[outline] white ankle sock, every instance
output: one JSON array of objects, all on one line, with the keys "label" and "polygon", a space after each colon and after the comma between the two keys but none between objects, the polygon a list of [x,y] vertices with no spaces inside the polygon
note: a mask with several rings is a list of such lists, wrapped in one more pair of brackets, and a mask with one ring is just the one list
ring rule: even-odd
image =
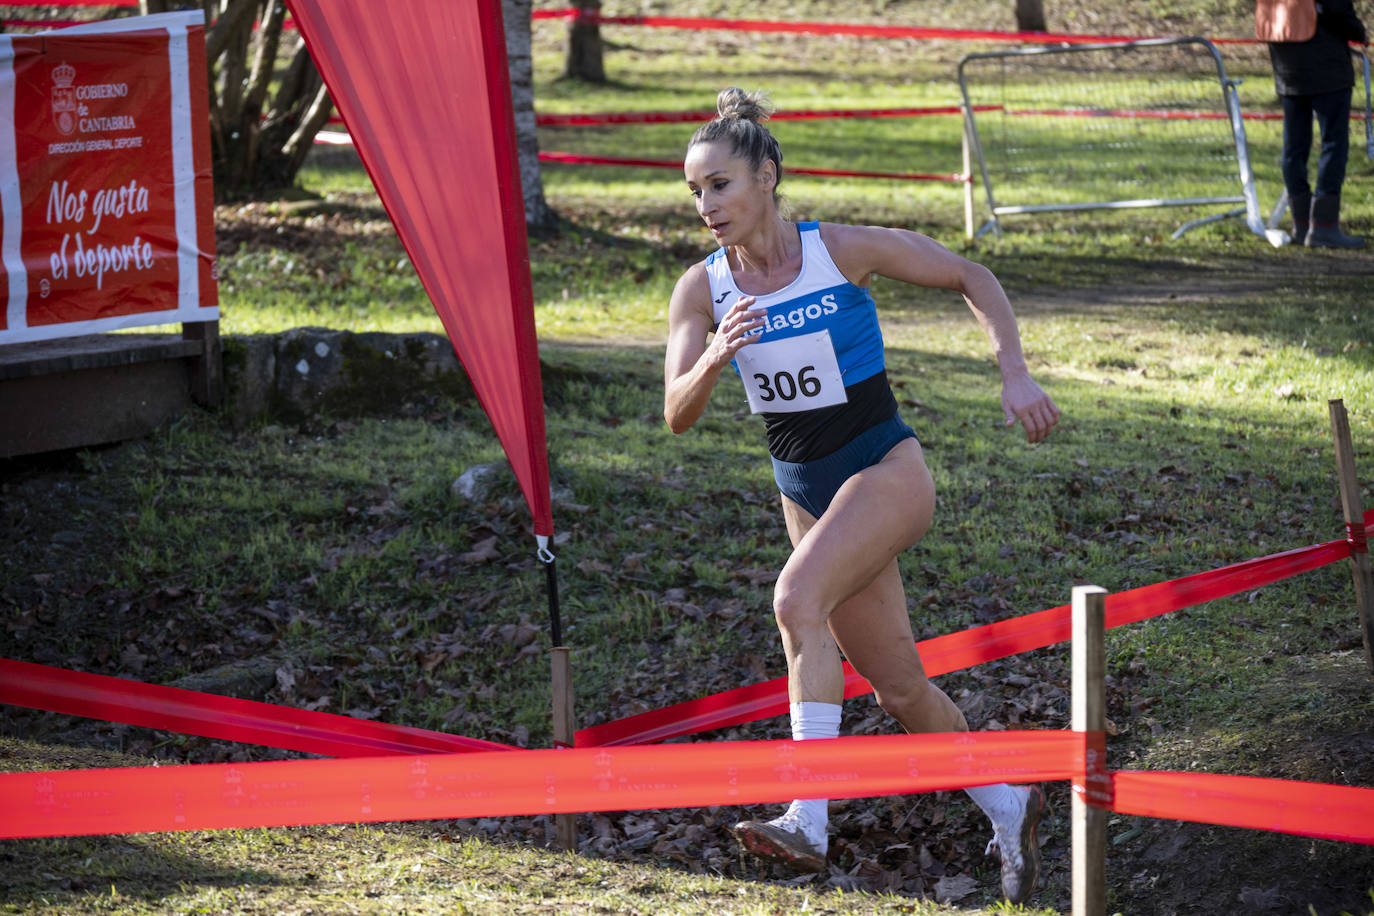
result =
[{"label": "white ankle sock", "polygon": [[[790,715],[793,740],[802,740],[838,737],[842,713],[842,705],[819,702],[797,702],[790,705]],[[828,799],[797,799],[792,802],[787,811],[780,819],[794,823],[813,845],[824,851],[827,847]]]},{"label": "white ankle sock", "polygon": [[995,831],[999,832],[1014,825],[1021,816],[1025,806],[1024,794],[1008,784],[998,784],[965,788],[966,792],[978,805],[992,821]]}]

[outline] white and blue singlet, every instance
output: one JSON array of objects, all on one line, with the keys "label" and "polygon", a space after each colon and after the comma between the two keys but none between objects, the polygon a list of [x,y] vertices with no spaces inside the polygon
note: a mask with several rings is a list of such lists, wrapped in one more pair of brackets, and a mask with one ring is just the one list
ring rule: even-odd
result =
[{"label": "white and blue singlet", "polygon": [[[732,364],[744,383],[751,411],[763,415],[776,478],[781,491],[819,519],[847,477],[879,461],[897,442],[916,434],[900,419],[885,371],[882,337],[870,289],[852,284],[835,265],[821,237],[819,222],[797,223],[802,247],[802,265],[797,277],[779,291],[755,295],[754,310],[766,310],[763,327],[755,332],[757,339],[739,350]],[[716,327],[742,294],[731,271],[726,250],[722,247],[705,259]]]}]

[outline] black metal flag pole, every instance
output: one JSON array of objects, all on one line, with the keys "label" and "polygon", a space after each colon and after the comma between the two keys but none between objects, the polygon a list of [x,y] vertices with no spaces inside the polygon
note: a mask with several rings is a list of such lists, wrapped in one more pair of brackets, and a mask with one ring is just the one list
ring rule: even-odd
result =
[{"label": "black metal flag pole", "polygon": [[[552,723],[554,747],[573,747],[575,733],[573,703],[574,699],[569,650],[563,643],[555,556],[549,549],[549,537],[537,536],[539,544],[539,557],[545,567],[551,627]],[[572,813],[555,814],[555,840],[558,847],[566,851],[575,851],[577,847],[577,828],[576,815]]]}]

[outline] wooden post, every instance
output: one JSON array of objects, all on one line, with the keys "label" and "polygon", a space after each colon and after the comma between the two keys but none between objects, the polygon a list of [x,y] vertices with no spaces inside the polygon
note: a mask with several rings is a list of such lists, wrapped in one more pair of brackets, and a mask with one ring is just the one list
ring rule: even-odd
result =
[{"label": "wooden post", "polygon": [[972,178],[972,157],[970,135],[973,128],[972,123],[972,111],[966,104],[963,108],[962,161],[962,173],[965,179],[963,185],[965,229],[966,239],[972,240],[975,234],[974,217],[974,188]]},{"label": "wooden post", "polygon": [[1339,487],[1347,533],[1351,546],[1351,567],[1354,581],[1356,601],[1367,668],[1374,674],[1374,583],[1371,579],[1371,568],[1364,527],[1359,481],[1356,471],[1353,448],[1347,414],[1341,399],[1335,399],[1328,402],[1336,461]]},{"label": "wooden post", "polygon": [[[561,646],[552,648],[552,659],[553,736],[555,747],[572,747],[574,742],[574,697],[570,661],[570,650]],[[560,813],[555,815],[555,840],[558,848],[567,851],[577,851],[577,818],[575,813]]]},{"label": "wooden post", "polygon": [[1110,804],[1110,777],[1106,772],[1105,743],[1105,590],[1096,586],[1077,586],[1072,591],[1071,657],[1072,667],[1072,730],[1083,734],[1082,784],[1075,780],[1072,802],[1072,913],[1076,916],[1104,916],[1106,909],[1106,824],[1108,811],[1097,805]]},{"label": "wooden post", "polygon": [[201,353],[190,361],[190,381],[192,397],[196,403],[209,408],[219,407],[222,396],[222,363],[218,321],[186,322],[182,324],[182,340],[198,342],[201,346]]}]

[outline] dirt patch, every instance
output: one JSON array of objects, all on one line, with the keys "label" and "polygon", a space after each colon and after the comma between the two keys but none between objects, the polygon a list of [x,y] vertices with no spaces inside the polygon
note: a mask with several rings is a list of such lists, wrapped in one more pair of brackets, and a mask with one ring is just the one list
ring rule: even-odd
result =
[{"label": "dirt patch", "polygon": [[1160,259],[1132,266],[1153,279],[1141,283],[1138,274],[1126,282],[1107,281],[1099,283],[1043,288],[1032,281],[1024,283],[1011,274],[1004,280],[1018,314],[1072,311],[1093,307],[1199,303],[1214,303],[1272,294],[1277,289],[1310,290],[1319,282],[1345,282],[1366,280],[1374,269],[1374,262],[1366,252],[1312,252],[1297,249],[1278,251],[1265,250],[1253,257],[1200,264],[1174,259]]},{"label": "dirt patch", "polygon": [[[1374,851],[1367,846],[1235,828],[1222,828],[1190,823],[1140,820],[1138,833],[1129,841],[1109,849],[1109,906],[1124,913],[1160,916],[1231,913],[1315,913],[1323,916],[1374,911],[1369,889],[1374,885]],[[1115,836],[1127,835],[1126,824],[1114,828]]]}]

